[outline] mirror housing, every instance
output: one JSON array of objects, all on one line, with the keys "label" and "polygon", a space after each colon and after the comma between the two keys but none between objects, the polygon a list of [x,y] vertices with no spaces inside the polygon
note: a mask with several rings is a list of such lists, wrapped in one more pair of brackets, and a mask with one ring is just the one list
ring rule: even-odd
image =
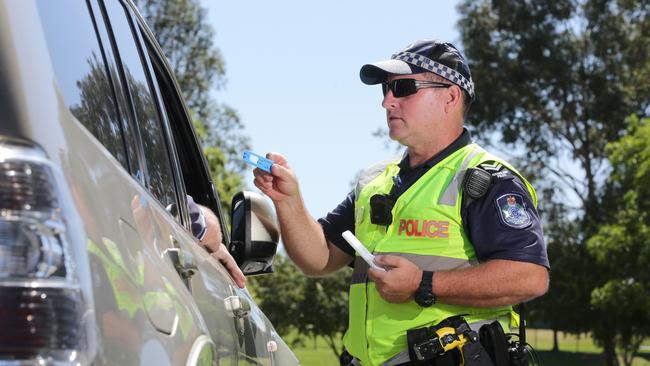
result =
[{"label": "mirror housing", "polygon": [[244,275],[256,275],[274,272],[273,263],[279,240],[279,232],[275,216],[271,208],[262,195],[254,192],[243,191],[236,194],[232,199],[231,224],[232,234],[228,252],[233,256]]}]

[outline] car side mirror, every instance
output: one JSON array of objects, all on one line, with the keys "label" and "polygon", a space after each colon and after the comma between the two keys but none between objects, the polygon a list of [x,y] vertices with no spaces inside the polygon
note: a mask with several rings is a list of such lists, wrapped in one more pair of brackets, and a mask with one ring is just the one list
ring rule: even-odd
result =
[{"label": "car side mirror", "polygon": [[274,213],[262,195],[254,192],[244,191],[236,194],[232,200],[231,224],[232,234],[229,251],[245,275],[254,275],[270,273],[274,272],[273,263],[279,240],[279,232]]}]

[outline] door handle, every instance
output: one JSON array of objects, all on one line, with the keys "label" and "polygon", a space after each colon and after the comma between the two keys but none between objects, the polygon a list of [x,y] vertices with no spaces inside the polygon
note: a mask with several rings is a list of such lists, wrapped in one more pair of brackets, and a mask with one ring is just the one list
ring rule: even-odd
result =
[{"label": "door handle", "polygon": [[[171,260],[177,272],[178,272],[182,279],[186,280],[193,276],[196,272],[198,270],[193,257],[188,251],[178,248],[169,248],[165,250],[164,255],[168,256]],[[176,242],[175,239],[172,239],[173,242]]]},{"label": "door handle", "polygon": [[224,298],[224,304],[226,309],[229,315],[236,318],[241,318],[245,317],[249,314],[251,309],[250,304],[247,299],[241,297],[236,295],[235,295]]}]

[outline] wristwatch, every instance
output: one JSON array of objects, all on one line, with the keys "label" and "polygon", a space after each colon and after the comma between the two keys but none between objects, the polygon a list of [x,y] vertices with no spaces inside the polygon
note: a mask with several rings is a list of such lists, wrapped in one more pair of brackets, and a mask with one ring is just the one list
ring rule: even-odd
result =
[{"label": "wristwatch", "polygon": [[423,271],[421,281],[419,287],[416,291],[414,297],[415,302],[422,307],[428,307],[432,305],[436,302],[436,297],[432,290],[432,284],[433,272],[429,271]]}]

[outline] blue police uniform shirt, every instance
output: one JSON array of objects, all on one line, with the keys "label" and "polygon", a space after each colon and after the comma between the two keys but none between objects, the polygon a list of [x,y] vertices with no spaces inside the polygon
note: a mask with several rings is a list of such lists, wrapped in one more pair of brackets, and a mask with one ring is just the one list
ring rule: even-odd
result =
[{"label": "blue police uniform shirt", "polygon": [[[497,167],[491,166],[486,170],[493,175],[492,183],[488,191],[480,198],[469,203],[462,211],[464,229],[473,245],[479,262],[495,259],[502,259],[534,263],[550,268],[539,216],[533,204],[531,196],[522,180],[503,166]],[[354,212],[355,192],[350,192],[344,200],[332,211],[318,221],[323,228],[327,240],[348,254],[354,257],[354,250],[341,236],[342,232],[350,229],[353,233],[355,227]],[[465,129],[460,137],[442,151],[420,166],[410,167],[408,155],[399,163],[400,171],[393,194],[397,197],[403,193],[432,167],[457,150],[471,143],[470,132]]]}]

